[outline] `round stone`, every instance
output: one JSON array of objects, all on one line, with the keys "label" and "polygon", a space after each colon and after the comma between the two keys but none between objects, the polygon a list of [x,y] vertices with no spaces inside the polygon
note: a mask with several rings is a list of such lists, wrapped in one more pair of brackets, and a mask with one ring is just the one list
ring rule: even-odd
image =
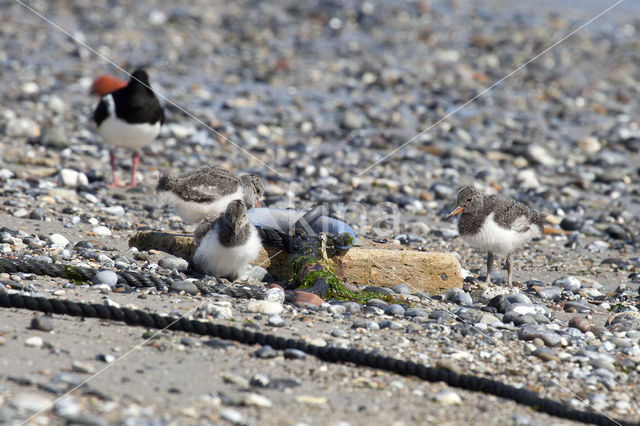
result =
[{"label": "round stone", "polygon": [[179,272],[183,272],[187,270],[189,266],[188,262],[184,259],[174,256],[167,256],[159,260],[158,265],[163,268],[172,270],[174,269]]},{"label": "round stone", "polygon": [[53,245],[65,246],[69,244],[69,240],[67,238],[60,234],[54,233],[55,234],[51,234],[48,238],[48,242]]},{"label": "round stone", "polygon": [[101,284],[105,284],[111,287],[116,287],[118,280],[118,275],[114,272],[109,270],[105,270],[97,273],[92,277],[92,282],[97,285]]},{"label": "round stone", "polygon": [[111,230],[105,226],[97,226],[92,229],[92,231],[96,236],[100,237],[104,237],[111,236],[112,234]]},{"label": "round stone", "polygon": [[184,291],[186,294],[195,295],[199,294],[199,290],[197,286],[190,281],[186,280],[181,280],[179,281],[174,281],[171,286],[171,291],[179,293]]}]

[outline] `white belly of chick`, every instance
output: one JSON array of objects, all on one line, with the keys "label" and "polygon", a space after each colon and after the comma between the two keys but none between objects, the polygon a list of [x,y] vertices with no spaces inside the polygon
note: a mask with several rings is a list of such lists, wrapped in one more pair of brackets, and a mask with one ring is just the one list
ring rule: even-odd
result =
[{"label": "white belly of chick", "polygon": [[[523,216],[516,219],[512,225],[513,229],[508,229],[500,226],[494,220],[494,215],[492,212],[486,219],[478,233],[471,235],[465,235],[464,238],[471,246],[495,253],[503,256],[512,252],[518,247],[524,244],[535,237],[540,236],[540,229],[535,225],[527,222],[527,218]],[[524,231],[515,230],[520,229]]]},{"label": "white belly of chick", "polygon": [[218,277],[230,277],[234,278],[241,275],[246,269],[249,263],[253,261],[258,257],[261,246],[261,242],[257,230],[251,224],[251,232],[248,241],[243,245],[236,247],[226,247],[219,242],[218,237],[217,224],[204,238],[196,250],[193,259],[195,264],[204,272],[210,275]]}]

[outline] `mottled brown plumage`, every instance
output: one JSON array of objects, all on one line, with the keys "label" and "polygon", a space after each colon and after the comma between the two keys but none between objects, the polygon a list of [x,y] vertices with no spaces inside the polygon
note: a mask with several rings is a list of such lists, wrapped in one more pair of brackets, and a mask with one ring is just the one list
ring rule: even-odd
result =
[{"label": "mottled brown plumage", "polygon": [[190,222],[197,223],[208,217],[215,218],[224,212],[228,204],[233,200],[242,200],[248,209],[257,205],[264,194],[264,185],[261,178],[256,175],[246,175],[239,178],[227,170],[217,167],[205,167],[186,172],[177,176],[162,175],[159,180],[157,188],[160,197],[168,204],[175,208],[178,214],[184,219]]},{"label": "mottled brown plumage", "polygon": [[470,186],[465,186],[457,192],[456,208],[449,216],[461,214],[458,224],[458,229],[461,236],[474,247],[487,250],[487,283],[490,279],[494,253],[506,256],[506,262],[509,286],[512,286],[512,274],[511,253],[517,248],[534,238],[541,236],[544,225],[544,215],[515,200],[500,197],[495,195],[485,196]]}]

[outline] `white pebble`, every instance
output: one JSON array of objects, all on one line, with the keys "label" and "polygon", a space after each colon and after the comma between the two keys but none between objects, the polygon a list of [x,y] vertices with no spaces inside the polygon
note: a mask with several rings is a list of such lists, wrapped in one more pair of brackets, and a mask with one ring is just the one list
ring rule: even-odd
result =
[{"label": "white pebble", "polygon": [[63,247],[69,244],[69,240],[67,238],[60,234],[56,233],[52,234],[48,237],[48,239],[50,244],[55,245],[61,246]]},{"label": "white pebble", "polygon": [[283,305],[280,303],[271,301],[263,300],[257,301],[249,301],[247,305],[247,310],[250,312],[269,314],[280,314],[283,310]]},{"label": "white pebble", "polygon": [[273,405],[271,401],[266,397],[255,393],[250,393],[243,398],[243,405],[250,406],[262,407],[267,408],[271,407]]},{"label": "white pebble", "polygon": [[39,348],[42,347],[43,343],[44,343],[42,338],[38,336],[33,336],[25,340],[25,345],[31,347],[35,347]]},{"label": "white pebble", "polygon": [[112,234],[111,230],[105,226],[97,226],[92,229],[92,232],[98,236],[106,237],[107,236],[111,236]]},{"label": "white pebble", "polygon": [[460,396],[456,392],[449,390],[442,390],[433,396],[433,400],[442,404],[449,405],[458,405],[462,404],[462,400]]}]

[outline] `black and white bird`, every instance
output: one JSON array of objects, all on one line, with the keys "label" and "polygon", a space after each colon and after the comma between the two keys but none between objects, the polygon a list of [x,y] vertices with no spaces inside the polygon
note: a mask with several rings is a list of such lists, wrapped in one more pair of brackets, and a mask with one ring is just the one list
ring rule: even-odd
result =
[{"label": "black and white bird", "polygon": [[258,257],[261,246],[261,240],[255,227],[249,220],[245,204],[240,200],[233,200],[228,205],[224,213],[215,219],[210,217],[202,221],[194,233],[195,240],[197,245],[193,258],[194,264],[207,274],[218,277],[225,277],[232,281],[236,280],[246,272],[248,265]]},{"label": "black and white bird", "polygon": [[178,215],[188,222],[197,223],[209,217],[214,219],[225,211],[232,200],[242,200],[247,208],[259,207],[259,202],[264,194],[265,188],[262,179],[256,175],[245,175],[238,178],[228,170],[218,167],[205,167],[186,172],[176,176],[162,175],[159,180],[157,190],[161,200],[175,209]]},{"label": "black and white bird", "polygon": [[128,187],[136,187],[136,172],[139,160],[139,150],[143,147],[148,145],[159,135],[161,126],[164,121],[164,111],[150,86],[147,73],[141,69],[137,69],[132,75],[127,85],[102,97],[94,113],[94,120],[97,126],[98,132],[102,138],[110,147],[110,160],[113,179],[109,187],[117,187],[122,186],[118,181],[116,173],[115,156],[115,147],[133,149],[131,182]]},{"label": "black and white bird", "polygon": [[489,284],[495,254],[506,256],[507,281],[510,288],[512,284],[512,268],[511,255],[515,249],[533,239],[541,236],[544,226],[544,215],[515,200],[501,197],[495,195],[489,196],[483,195],[471,186],[467,186],[460,189],[457,194],[456,208],[450,213],[449,217],[460,214],[458,229],[461,237],[474,247],[488,251],[486,280]]}]

